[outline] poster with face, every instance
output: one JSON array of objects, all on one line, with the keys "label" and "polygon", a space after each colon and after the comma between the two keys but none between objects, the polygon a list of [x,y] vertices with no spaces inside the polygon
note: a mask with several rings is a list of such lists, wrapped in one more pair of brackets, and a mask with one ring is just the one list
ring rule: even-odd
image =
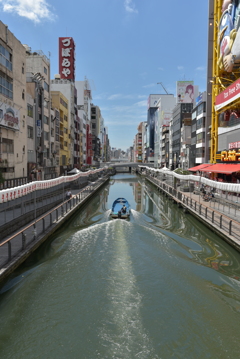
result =
[{"label": "poster with face", "polygon": [[222,6],[222,15],[219,24],[218,35],[219,55],[218,62],[218,66],[228,72],[232,72],[234,67],[240,63],[240,0],[231,1],[229,0],[224,0]]},{"label": "poster with face", "polygon": [[194,101],[194,82],[192,81],[177,81],[177,103],[193,103]]}]

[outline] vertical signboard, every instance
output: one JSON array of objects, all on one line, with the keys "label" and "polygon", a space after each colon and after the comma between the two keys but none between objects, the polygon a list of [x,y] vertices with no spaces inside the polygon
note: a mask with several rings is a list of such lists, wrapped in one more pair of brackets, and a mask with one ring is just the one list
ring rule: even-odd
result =
[{"label": "vertical signboard", "polygon": [[192,81],[177,81],[177,103],[193,103],[194,101],[194,82]]},{"label": "vertical signboard", "polygon": [[70,80],[75,81],[75,45],[74,41],[72,37],[60,37],[59,40],[59,73],[61,78]]}]

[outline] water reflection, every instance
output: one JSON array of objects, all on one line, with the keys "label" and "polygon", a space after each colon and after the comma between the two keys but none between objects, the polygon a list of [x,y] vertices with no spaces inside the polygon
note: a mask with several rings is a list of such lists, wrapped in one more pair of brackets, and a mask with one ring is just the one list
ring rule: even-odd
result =
[{"label": "water reflection", "polygon": [[[238,358],[240,347],[238,333],[240,314],[240,281],[239,254],[221,239],[191,215],[186,214],[167,198],[158,193],[155,188],[138,177],[129,174],[119,175],[112,179],[107,186],[96,194],[89,203],[46,243],[20,268],[16,271],[9,282],[2,289],[0,297],[0,357],[5,359],[12,358],[82,358],[127,359],[138,358],[142,359],[197,358]],[[132,209],[131,221],[109,220],[110,209],[114,200],[121,196],[128,200]]]}]

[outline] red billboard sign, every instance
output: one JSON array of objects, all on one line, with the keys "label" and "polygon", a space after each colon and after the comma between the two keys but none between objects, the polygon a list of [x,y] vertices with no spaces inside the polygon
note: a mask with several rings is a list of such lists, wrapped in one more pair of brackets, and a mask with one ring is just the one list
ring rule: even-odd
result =
[{"label": "red billboard sign", "polygon": [[60,37],[59,40],[59,70],[60,78],[62,79],[66,79],[75,81],[75,45],[74,41],[72,37]]},{"label": "red billboard sign", "polygon": [[240,97],[240,79],[237,80],[229,86],[217,96],[216,95],[215,104],[215,110],[217,111],[235,100]]}]

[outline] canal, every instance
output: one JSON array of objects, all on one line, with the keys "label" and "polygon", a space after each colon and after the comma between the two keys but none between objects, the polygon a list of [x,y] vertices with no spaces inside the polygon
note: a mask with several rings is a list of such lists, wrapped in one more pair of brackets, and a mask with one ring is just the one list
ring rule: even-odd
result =
[{"label": "canal", "polygon": [[[130,174],[118,174],[75,216],[16,271],[0,290],[0,359],[44,359],[48,358],[69,359],[117,359],[222,358],[238,358],[240,349],[239,331],[240,313],[240,254],[189,214],[186,214],[166,197],[158,193],[156,189],[140,178]],[[118,197],[124,197],[129,200],[132,210],[131,221],[109,220],[111,204]]]}]

